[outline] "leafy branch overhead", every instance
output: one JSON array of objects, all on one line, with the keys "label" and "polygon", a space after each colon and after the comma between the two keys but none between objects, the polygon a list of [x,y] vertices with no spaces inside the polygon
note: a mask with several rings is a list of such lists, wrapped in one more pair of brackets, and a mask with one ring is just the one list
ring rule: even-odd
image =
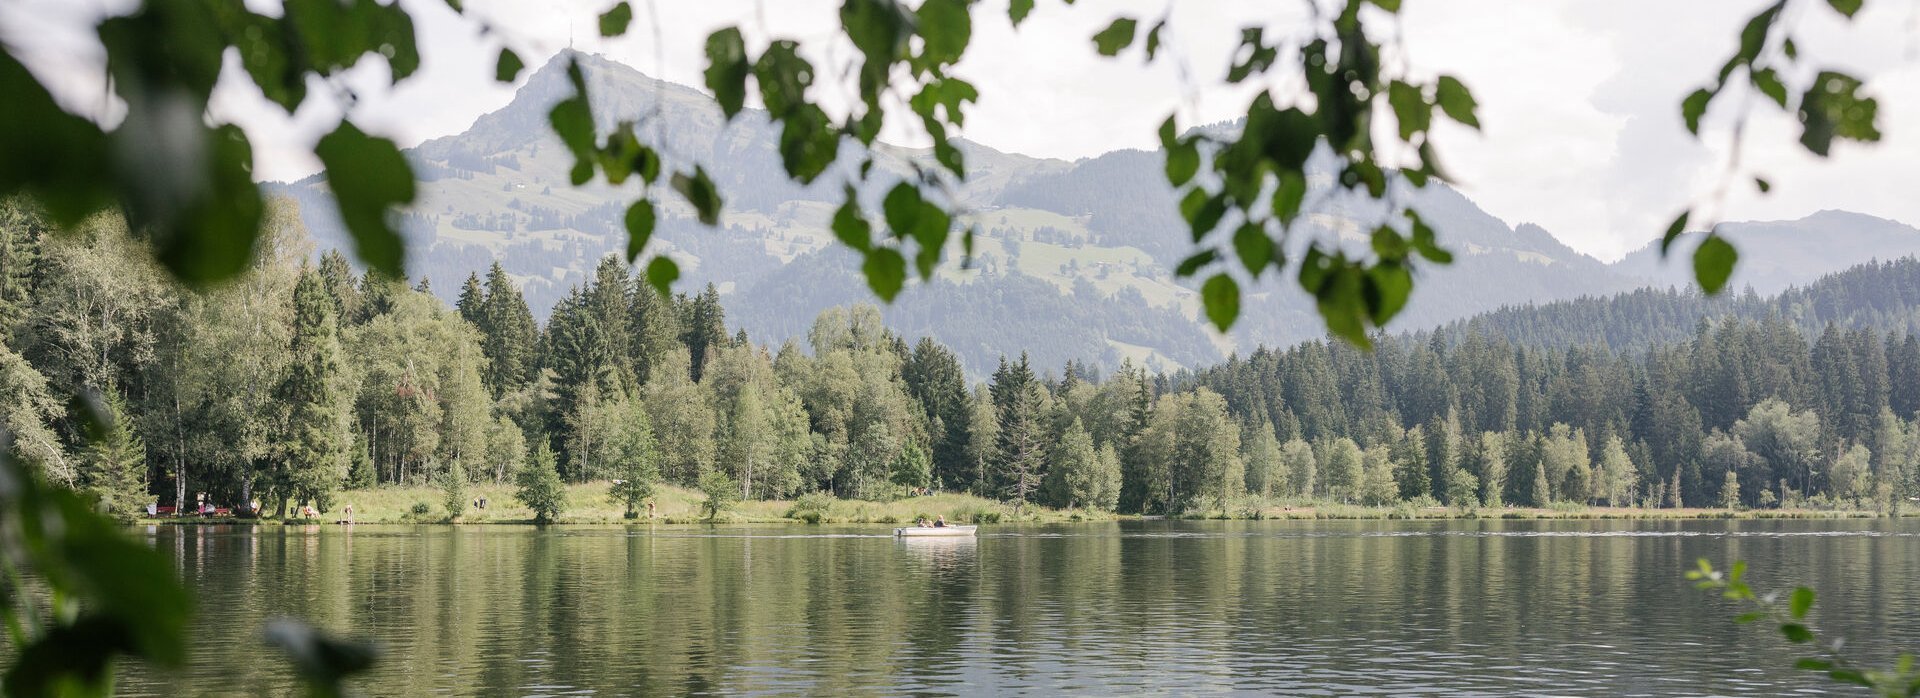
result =
[{"label": "leafy branch overhead", "polygon": [[[1196,249],[1176,272],[1205,278],[1199,290],[1208,317],[1224,331],[1241,315],[1243,284],[1298,261],[1295,281],[1314,296],[1331,332],[1360,345],[1404,307],[1423,264],[1445,264],[1451,257],[1393,192],[1445,178],[1430,134],[1438,118],[1478,129],[1477,102],[1465,83],[1452,76],[1423,77],[1397,61],[1385,62],[1376,24],[1400,22],[1398,0],[1350,0],[1277,38],[1258,25],[1242,29],[1226,81],[1268,80],[1305,89],[1262,92],[1248,104],[1237,133],[1183,132],[1172,117],[1160,129],[1168,181],[1181,192],[1179,207]],[[10,50],[0,51],[0,84],[10,104],[0,115],[0,196],[28,193],[64,226],[108,206],[119,208],[173,276],[194,285],[226,280],[244,271],[259,238],[263,205],[245,132],[205,117],[228,51],[262,94],[291,113],[316,100],[332,99],[346,112],[356,97],[337,77],[365,60],[385,63],[393,84],[408,80],[420,63],[412,17],[402,4],[375,0],[288,0],[279,16],[254,11],[242,0],[147,2],[96,26],[125,119],[111,129],[65,111]],[[803,185],[836,175],[847,193],[831,224],[836,237],[856,252],[875,295],[891,300],[905,285],[907,261],[923,279],[935,271],[957,226],[949,188],[967,177],[965,154],[954,139],[979,91],[952,71],[971,47],[977,5],[969,0],[843,0],[837,34],[855,49],[844,65],[814,66],[801,40],[775,36],[761,45],[733,26],[707,36],[704,82],[730,119],[754,97],[780,129],[778,148],[786,175]],[[1828,69],[1792,90],[1785,75],[1805,73],[1788,21],[1791,0],[1779,0],[1752,17],[1717,79],[1681,102],[1682,117],[1697,132],[1708,109],[1739,79],[1800,120],[1803,147],[1824,157],[1835,139],[1875,141],[1877,104],[1857,77]],[[726,192],[697,164],[669,173],[658,149],[623,121],[601,133],[579,65],[568,66],[573,94],[553,107],[549,124],[574,157],[572,182],[642,183],[626,217],[629,262],[644,256],[663,210],[654,188],[662,178],[701,222],[718,225]],[[386,275],[404,275],[405,243],[394,227],[396,211],[414,202],[413,172],[392,142],[343,121],[315,147],[361,261]],[[1345,250],[1331,240],[1290,241],[1323,198],[1309,195],[1307,160],[1315,153],[1329,153],[1338,188],[1389,203],[1393,215],[1373,225],[1369,250]],[[931,144],[935,167],[918,166],[900,183],[876,171],[873,147],[890,111],[913,122]],[[1172,13],[1155,20],[1116,17],[1090,38],[1094,52],[1115,57],[1137,46],[1147,62],[1163,59]],[[1694,255],[1698,279],[1711,292],[1725,287],[1738,254],[1710,230]],[[634,27],[635,7],[621,0],[597,14],[598,33],[616,39]],[[853,87],[858,100],[838,118],[815,101],[822,86]],[[491,66],[500,81],[517,80],[526,64],[509,45]],[[647,261],[649,282],[664,291],[680,274],[672,259]],[[1006,17],[1016,28],[1036,10],[1035,0],[1013,0]],[[1827,0],[1833,12],[1852,18],[1861,0]],[[447,6],[490,31],[486,19],[451,1]],[[1666,246],[1687,231],[1683,215],[1662,240]],[[855,192],[886,189],[885,202],[860,201]],[[962,250],[971,255],[973,230],[959,231]]]},{"label": "leafy branch overhead", "polygon": [[[1878,101],[1862,93],[1862,80],[1836,70],[1820,70],[1795,96],[1785,77],[1807,68],[1798,49],[1789,20],[1795,5],[1789,0],[1776,0],[1751,17],[1743,26],[1736,51],[1723,64],[1712,83],[1689,94],[1681,103],[1681,115],[1688,132],[1698,136],[1710,107],[1732,91],[1738,93],[1744,76],[1745,88],[1795,116],[1801,127],[1800,144],[1811,154],[1828,158],[1835,138],[1874,143],[1882,137],[1876,124]],[[1717,226],[1708,228],[1693,256],[1697,281],[1709,294],[1724,291],[1738,258],[1737,250],[1717,232]],[[1661,253],[1667,254],[1674,242],[1687,233],[1687,225],[1695,210],[1682,211],[1661,238]],[[1746,113],[1736,115],[1732,160],[1726,178],[1744,177],[1737,169]],[[1862,9],[1865,0],[1825,0],[1831,10],[1849,21]],[[1752,177],[1760,194],[1771,192],[1771,185],[1763,174]],[[1801,5],[1818,5],[1812,0],[1802,0]]]}]

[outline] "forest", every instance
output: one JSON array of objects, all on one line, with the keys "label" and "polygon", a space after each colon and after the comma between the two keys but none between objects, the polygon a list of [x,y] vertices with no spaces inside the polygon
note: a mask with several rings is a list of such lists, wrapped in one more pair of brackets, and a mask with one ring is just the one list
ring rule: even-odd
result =
[{"label": "forest", "polygon": [[[225,507],[260,501],[267,516],[306,506],[327,512],[340,490],[402,484],[457,488],[474,481],[615,481],[631,512],[662,482],[755,499],[783,499],[816,492],[867,500],[893,500],[919,488],[972,492],[1015,504],[1159,514],[1244,511],[1275,502],[1336,502],[1373,505],[1889,508],[1920,490],[1920,342],[1906,327],[1920,262],[1871,264],[1768,301],[1627,295],[1605,314],[1671,306],[1694,330],[1679,340],[1596,341],[1593,301],[1512,310],[1428,333],[1377,336],[1372,352],[1336,340],[1254,351],[1206,369],[1154,375],[1127,363],[1109,373],[1073,360],[1054,370],[1008,355],[985,381],[973,382],[949,347],[891,332],[871,304],[835,308],[816,317],[805,339],[768,347],[729,329],[717,290],[663,297],[615,256],[556,304],[543,328],[501,266],[467,277],[452,308],[433,296],[429,279],[412,282],[359,273],[336,251],[316,255],[289,206],[280,206],[251,271],[233,283],[201,292],[175,286],[111,216],[59,235],[22,207],[0,211],[0,408],[15,454],[123,517],[205,495]],[[1808,309],[1837,306],[1881,311],[1867,323],[1832,317],[1817,333],[1804,330]]]}]

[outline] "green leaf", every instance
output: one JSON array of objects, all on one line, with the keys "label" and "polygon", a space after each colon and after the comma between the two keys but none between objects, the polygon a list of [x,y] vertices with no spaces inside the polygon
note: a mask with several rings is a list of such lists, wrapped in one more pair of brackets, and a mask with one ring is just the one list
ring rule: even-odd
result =
[{"label": "green leaf", "polygon": [[1738,259],[1738,253],[1732,245],[1716,234],[1709,234],[1695,251],[1693,260],[1696,277],[1704,291],[1710,295],[1717,294],[1724,290]]},{"label": "green leaf", "polygon": [[1401,140],[1411,141],[1414,135],[1427,130],[1430,125],[1432,108],[1419,87],[1395,79],[1389,86],[1388,100],[1396,116],[1399,126]]},{"label": "green leaf", "polygon": [[683,172],[676,172],[671,179],[672,187],[688,200],[695,209],[699,220],[704,224],[710,226],[718,225],[723,202],[715,186],[702,166],[696,166],[694,174],[689,176]]},{"label": "green leaf", "polygon": [[1703,88],[1696,90],[1682,101],[1682,114],[1687,129],[1694,134],[1698,135],[1700,122],[1716,92],[1711,90]]},{"label": "green leaf", "polygon": [[1425,259],[1438,264],[1450,264],[1453,259],[1452,253],[1438,245],[1436,234],[1413,209],[1409,209],[1404,213],[1410,222],[1411,234],[1410,238],[1415,251]]},{"label": "green leaf", "polygon": [[1371,3],[1390,13],[1399,13],[1401,6],[1401,0],[1370,0]]},{"label": "green leaf", "polygon": [[615,37],[624,34],[632,20],[633,16],[632,8],[626,0],[622,0],[606,12],[599,16],[599,29],[602,37]]},{"label": "green leaf", "polygon": [[1207,316],[1214,325],[1222,332],[1229,332],[1240,311],[1240,290],[1237,283],[1230,277],[1222,273],[1210,277],[1202,286],[1201,293]]},{"label": "green leaf", "polygon": [[1456,122],[1478,129],[1480,125],[1476,117],[1477,104],[1467,87],[1456,78],[1444,75],[1439,77],[1436,87],[1436,99],[1445,114]]},{"label": "green leaf", "polygon": [[1285,224],[1291,224],[1300,212],[1307,189],[1307,184],[1303,175],[1295,171],[1289,170],[1280,173],[1272,201],[1273,214]]},{"label": "green leaf", "polygon": [[1249,273],[1257,277],[1266,266],[1273,262],[1274,245],[1272,240],[1261,226],[1253,223],[1244,223],[1235,231],[1233,243],[1238,257]]},{"label": "green leaf", "polygon": [[1779,629],[1783,637],[1792,643],[1804,643],[1811,642],[1814,638],[1813,632],[1805,626],[1797,623],[1786,623],[1781,625]]},{"label": "green leaf", "polygon": [[1371,237],[1371,246],[1377,256],[1382,260],[1396,261],[1403,260],[1412,252],[1412,246],[1410,241],[1389,225],[1381,225],[1374,230]]},{"label": "green leaf", "polygon": [[[9,658],[13,663],[0,685],[7,695],[24,696],[107,695],[113,672],[112,660],[118,655],[136,656],[139,650],[126,623],[120,619],[91,615],[54,627]],[[73,681],[90,689],[85,692],[71,691]]]},{"label": "green leaf", "polygon": [[1691,211],[1683,211],[1667,228],[1661,240],[1660,249],[1663,257],[1667,255],[1672,244],[1676,240],[1684,233]]},{"label": "green leaf", "polygon": [[1787,88],[1773,68],[1762,68],[1750,71],[1749,75],[1751,84],[1760,92],[1772,100],[1778,106],[1784,109],[1788,104],[1788,95]]},{"label": "green leaf", "polygon": [[1803,658],[1795,662],[1794,668],[1804,670],[1823,671],[1831,671],[1834,667],[1833,661],[1815,658]]},{"label": "green leaf", "polygon": [[395,208],[412,202],[415,196],[415,180],[405,157],[391,140],[369,136],[344,119],[334,131],[320,139],[314,150],[325,168],[328,184],[337,202],[342,220],[353,238],[357,256],[369,267],[393,278],[403,278],[404,242],[391,223]]},{"label": "green leaf", "polygon": [[1182,261],[1175,269],[1176,277],[1184,278],[1192,276],[1201,268],[1217,259],[1219,255],[1218,249],[1207,248],[1190,256]]},{"label": "green leaf", "polygon": [[1770,191],[1771,185],[1769,181],[1762,177],[1755,177],[1754,181],[1758,190],[1762,193],[1766,193]]},{"label": "green leaf", "polygon": [[1803,127],[1801,143],[1811,152],[1824,157],[1829,154],[1832,140],[1838,138],[1867,142],[1879,141],[1881,135],[1876,126],[1877,100],[1860,94],[1861,82],[1853,76],[1832,71],[1820,72],[1802,97],[1799,114]]},{"label": "green leaf", "polygon": [[1238,83],[1255,74],[1263,73],[1277,60],[1277,49],[1266,44],[1263,39],[1264,29],[1258,26],[1242,28],[1241,43],[1236,52],[1246,54],[1243,60],[1237,60],[1230,68],[1226,79],[1231,83]]},{"label": "green leaf", "polygon": [[1094,35],[1093,40],[1099,53],[1104,56],[1114,56],[1133,42],[1137,28],[1137,22],[1134,18],[1121,17],[1114,20],[1104,29]]},{"label": "green leaf", "polygon": [[509,48],[502,48],[499,54],[496,67],[496,81],[504,83],[510,83],[515,81],[520,73],[524,68],[524,64],[517,54]]},{"label": "green leaf", "polygon": [[845,199],[834,215],[831,224],[832,230],[841,243],[864,254],[872,249],[871,225],[862,214],[857,205],[857,194],[849,184],[846,189]]},{"label": "green leaf", "polygon": [[904,285],[905,275],[905,260],[899,251],[889,247],[876,247],[868,253],[862,269],[871,290],[885,302],[890,303],[898,294]]},{"label": "green leaf", "polygon": [[1181,186],[1192,180],[1199,168],[1201,160],[1197,145],[1191,141],[1178,141],[1166,150],[1165,173],[1170,184],[1176,187]]},{"label": "green leaf", "polygon": [[629,237],[626,253],[626,259],[629,264],[633,263],[644,250],[654,231],[656,224],[656,212],[653,202],[643,198],[633,203],[625,214],[625,224]]},{"label": "green leaf", "polygon": [[372,668],[378,653],[370,644],[333,638],[303,623],[288,619],[276,619],[268,623],[265,632],[267,642],[287,654],[297,673],[309,687],[310,695],[332,697],[345,696],[344,680]]},{"label": "green leaf", "polygon": [[1746,624],[1767,618],[1767,613],[1763,611],[1752,611],[1735,617],[1733,621],[1737,624]]},{"label": "green leaf", "polygon": [[1009,7],[1009,17],[1013,26],[1018,27],[1031,12],[1034,8],[1034,0],[1011,0]]},{"label": "green leaf", "polygon": [[1785,5],[1785,0],[1778,0],[1777,2],[1753,16],[1743,28],[1740,35],[1740,45],[1730,64],[1750,64],[1756,58],[1764,47],[1767,35]]},{"label": "green leaf", "polygon": [[1809,587],[1796,587],[1792,593],[1789,605],[1791,616],[1796,619],[1804,618],[1807,613],[1815,602],[1815,592]]},{"label": "green leaf", "polygon": [[1863,0],[1828,0],[1828,4],[1837,12],[1850,19],[1863,7]]},{"label": "green leaf", "polygon": [[662,298],[670,298],[672,284],[680,278],[680,272],[677,264],[671,259],[664,256],[657,256],[650,261],[646,270],[646,277],[649,284]]},{"label": "green leaf", "polygon": [[1363,289],[1363,294],[1370,317],[1375,326],[1384,326],[1404,308],[1410,296],[1413,286],[1413,280],[1410,272],[1404,264],[1398,262],[1382,261],[1367,270],[1367,282]]},{"label": "green leaf", "polygon": [[1186,208],[1187,200],[1182,200],[1183,210],[1191,227],[1193,240],[1197,242],[1216,227],[1227,211],[1227,204],[1223,195],[1207,196],[1195,189],[1194,194],[1201,194],[1201,201],[1189,212]]},{"label": "green leaf", "polygon": [[713,93],[724,114],[730,119],[743,108],[746,90],[745,83],[749,70],[743,36],[737,27],[727,27],[709,34],[706,44],[708,66],[704,72],[705,84]]},{"label": "green leaf", "polygon": [[971,37],[971,25],[970,14],[964,0],[925,0],[916,12],[918,32],[922,38],[921,58],[924,63],[932,65],[947,65],[958,61],[965,52]]},{"label": "green leaf", "polygon": [[577,95],[556,103],[549,113],[549,122],[554,131],[577,160],[587,159],[593,153],[595,136],[593,120],[585,96]]},{"label": "green leaf", "polygon": [[1166,26],[1166,21],[1162,20],[1155,23],[1148,33],[1146,38],[1144,47],[1147,59],[1150,61],[1156,57],[1162,42],[1161,35]]}]

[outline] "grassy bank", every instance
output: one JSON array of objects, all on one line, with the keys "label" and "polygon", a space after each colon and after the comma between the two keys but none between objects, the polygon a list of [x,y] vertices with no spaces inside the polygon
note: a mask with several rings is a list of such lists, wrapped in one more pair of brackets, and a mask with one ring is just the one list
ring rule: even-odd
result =
[{"label": "grassy bank", "polygon": [[[1322,501],[1246,501],[1229,509],[1190,513],[1168,518],[1234,520],[1537,519],[1801,519],[1870,518],[1885,515],[1876,511],[1793,509],[1737,510],[1706,508],[1651,509],[1558,505],[1551,507],[1460,508],[1403,504],[1392,506],[1365,506]],[[848,523],[899,524],[942,515],[954,523],[1062,522],[1132,518],[1091,510],[1062,510],[1030,505],[1019,511],[1001,502],[966,494],[943,494],[884,502],[837,499],[819,495],[793,500],[744,501],[718,519],[726,523]],[[356,523],[442,523],[450,521],[441,490],[423,487],[384,487],[338,492],[333,511],[318,517],[326,522],[342,518],[341,507],[352,504]],[[530,522],[533,512],[515,501],[511,484],[474,484],[465,491],[468,502],[484,496],[489,505],[483,510],[470,505],[456,522],[469,524]],[[624,509],[609,498],[609,482],[568,485],[568,507],[560,523],[624,523]],[[663,485],[658,488],[653,521],[659,523],[705,523],[699,507],[705,496],[691,489]]]},{"label": "grassy bank", "polygon": [[[944,516],[954,523],[1051,522],[1115,518],[1110,513],[1030,507],[1018,513],[1013,507],[989,499],[965,494],[941,494],[886,502],[848,500],[817,496],[793,500],[742,501],[717,520],[734,523],[789,523],[793,522],[898,524],[911,522],[920,517]],[[336,493],[333,510],[317,518],[328,522],[343,518],[342,508],[351,503],[357,523],[441,523],[450,521],[441,489],[418,486],[349,490]],[[464,492],[469,505],[456,522],[467,524],[531,522],[534,512],[514,500],[512,484],[473,484]],[[567,485],[568,506],[559,523],[625,523],[624,507],[611,501],[608,482]],[[661,523],[705,523],[699,507],[705,495],[690,489],[661,484],[655,499],[654,521]],[[483,497],[488,501],[485,510],[474,507],[471,501]]]}]

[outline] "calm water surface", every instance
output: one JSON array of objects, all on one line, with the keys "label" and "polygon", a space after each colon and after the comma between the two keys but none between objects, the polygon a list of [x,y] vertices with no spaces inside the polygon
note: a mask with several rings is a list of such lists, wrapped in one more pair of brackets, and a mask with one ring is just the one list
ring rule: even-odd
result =
[{"label": "calm water surface", "polygon": [[1680,574],[1696,558],[1749,560],[1759,588],[1808,582],[1820,590],[1816,622],[1868,659],[1920,647],[1920,521],[1755,521],[1167,522],[983,527],[979,540],[893,540],[882,527],[790,526],[686,527],[156,527],[147,534],[176,560],[201,602],[192,664],[179,673],[123,668],[121,692],[132,695],[280,695],[294,690],[287,667],[257,639],[263,621],[283,614],[379,642],[383,661],[358,687],[371,695],[612,695],[1281,694],[1626,695],[1763,694],[1816,691],[1826,686],[1786,668],[1791,657],[1761,628],[1731,624],[1732,609],[1690,588]]}]

